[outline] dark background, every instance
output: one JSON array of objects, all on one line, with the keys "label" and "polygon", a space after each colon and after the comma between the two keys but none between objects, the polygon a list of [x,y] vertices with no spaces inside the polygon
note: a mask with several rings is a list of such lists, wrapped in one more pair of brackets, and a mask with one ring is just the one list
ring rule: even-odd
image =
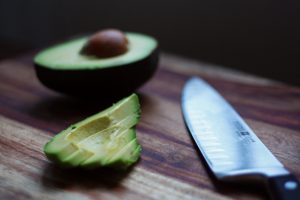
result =
[{"label": "dark background", "polygon": [[15,55],[30,49],[43,47],[52,42],[81,33],[95,31],[102,28],[112,27],[130,31],[142,32],[155,36],[160,42],[162,49],[167,52],[174,53],[203,61],[214,63],[269,77],[290,83],[300,85],[299,55],[300,51],[300,1],[253,0],[249,1],[231,0],[211,0],[207,1],[193,0],[131,0],[124,1],[116,0],[87,0],[83,1],[77,0],[25,0],[0,0],[0,58]]}]

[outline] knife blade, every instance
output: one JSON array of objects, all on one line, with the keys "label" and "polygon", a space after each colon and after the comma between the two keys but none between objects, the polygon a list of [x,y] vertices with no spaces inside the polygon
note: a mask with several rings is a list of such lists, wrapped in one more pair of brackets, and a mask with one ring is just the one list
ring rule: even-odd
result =
[{"label": "knife blade", "polygon": [[185,123],[189,131],[205,160],[208,166],[218,180],[241,180],[241,178],[262,177],[267,181],[269,188],[270,194],[273,199],[279,199],[288,200],[300,199],[300,184],[296,177],[289,172],[275,157],[234,109],[216,90],[203,80],[197,77],[193,77],[187,81],[183,89],[182,96],[182,112]]}]

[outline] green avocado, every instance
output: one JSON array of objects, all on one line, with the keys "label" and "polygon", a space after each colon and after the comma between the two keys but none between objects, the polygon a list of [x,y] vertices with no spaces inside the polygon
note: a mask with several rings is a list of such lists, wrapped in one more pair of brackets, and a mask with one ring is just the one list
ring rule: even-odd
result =
[{"label": "green avocado", "polygon": [[140,117],[140,107],[138,97],[135,93],[121,100],[107,109],[70,126],[51,139],[44,147],[44,152],[49,159],[65,167],[73,167],[92,168],[108,166],[108,167],[121,168],[126,168],[135,162],[136,162],[139,157],[141,149],[136,137],[135,126],[138,122]]},{"label": "green avocado", "polygon": [[130,94],[148,80],[154,73],[157,67],[159,54],[158,51],[158,42],[152,37],[143,34],[127,32],[125,34],[128,41],[128,50],[123,54],[106,58],[101,58],[94,56],[82,54],[81,51],[90,37],[82,37],[52,46],[41,51],[35,56],[34,61],[37,77],[47,87],[60,92],[74,96],[85,97],[95,97],[104,95],[115,96],[124,96]]}]

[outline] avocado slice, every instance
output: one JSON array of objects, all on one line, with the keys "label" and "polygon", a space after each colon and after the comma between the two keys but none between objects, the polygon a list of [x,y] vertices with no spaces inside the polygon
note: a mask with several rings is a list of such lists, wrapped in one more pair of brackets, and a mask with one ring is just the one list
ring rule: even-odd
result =
[{"label": "avocado slice", "polygon": [[136,94],[132,94],[108,108],[73,125],[62,131],[50,140],[44,147],[44,152],[49,159],[65,167],[72,167],[93,168],[107,166],[118,168],[126,168],[135,162],[140,154],[140,150],[136,153],[131,153],[130,156],[124,154],[124,156],[115,156],[121,154],[130,143],[132,151],[140,147],[136,137],[135,126],[138,122],[140,117],[140,107],[138,97]]},{"label": "avocado slice", "polygon": [[[158,42],[152,37],[138,33],[127,32],[126,35],[128,42],[128,50],[123,54],[107,58],[101,58],[94,56],[86,55],[81,53],[82,49],[88,41],[88,37],[82,37],[58,44],[41,51],[35,56],[34,60],[37,77],[47,87],[60,92],[74,96],[83,97],[96,97],[105,94],[111,97],[117,97],[127,95],[131,93],[149,79],[154,73],[157,67],[159,54],[158,51]],[[101,89],[101,93],[97,92]]]}]

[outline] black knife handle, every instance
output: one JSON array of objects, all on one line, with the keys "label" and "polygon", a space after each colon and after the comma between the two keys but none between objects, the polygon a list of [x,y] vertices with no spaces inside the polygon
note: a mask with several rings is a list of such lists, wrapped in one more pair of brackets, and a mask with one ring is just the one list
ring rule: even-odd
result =
[{"label": "black knife handle", "polygon": [[294,175],[290,174],[287,175],[279,176],[268,178],[269,186],[270,191],[272,199],[277,200],[300,200],[300,184],[299,182]]}]

